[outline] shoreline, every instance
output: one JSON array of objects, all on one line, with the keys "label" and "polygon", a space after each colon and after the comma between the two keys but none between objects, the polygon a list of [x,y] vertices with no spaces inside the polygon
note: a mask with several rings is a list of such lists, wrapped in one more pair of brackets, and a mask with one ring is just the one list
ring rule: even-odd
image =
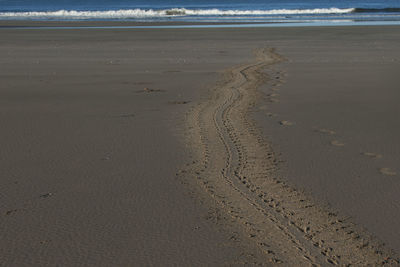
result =
[{"label": "shoreline", "polygon": [[235,28],[285,28],[330,27],[334,28],[339,27],[397,27],[400,25],[400,21],[354,21],[332,22],[328,21],[312,22],[226,22],[193,22],[189,21],[149,22],[125,21],[92,20],[82,21],[66,20],[64,21],[28,20],[0,20],[0,30],[15,29],[37,30],[66,29],[64,30],[79,29],[158,29],[212,29]]}]

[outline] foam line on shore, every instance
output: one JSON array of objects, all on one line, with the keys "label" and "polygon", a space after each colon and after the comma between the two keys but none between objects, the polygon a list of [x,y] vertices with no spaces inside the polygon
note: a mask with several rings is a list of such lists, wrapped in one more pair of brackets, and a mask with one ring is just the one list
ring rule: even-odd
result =
[{"label": "foam line on shore", "polygon": [[102,19],[118,19],[141,18],[171,17],[178,16],[208,16],[206,15],[219,16],[268,15],[284,15],[307,14],[337,14],[350,13],[354,11],[354,8],[348,8],[342,9],[332,7],[334,8],[299,9],[284,9],[262,10],[231,10],[209,9],[194,9],[178,8],[158,10],[152,9],[131,9],[109,10],[99,11],[91,10],[87,11],[71,10],[43,11],[11,12],[0,12],[0,18],[40,18],[85,19],[91,19],[95,18]]}]

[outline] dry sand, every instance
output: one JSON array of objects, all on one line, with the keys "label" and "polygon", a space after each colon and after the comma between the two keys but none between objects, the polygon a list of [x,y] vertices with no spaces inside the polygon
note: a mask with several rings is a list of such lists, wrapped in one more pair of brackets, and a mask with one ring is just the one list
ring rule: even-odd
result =
[{"label": "dry sand", "polygon": [[[293,265],[326,264],[397,264],[392,249],[399,251],[397,218],[400,214],[397,198],[399,146],[397,139],[396,102],[398,78],[395,72],[399,64],[399,27],[339,28],[180,29],[120,30],[113,29],[69,30],[41,30],[1,29],[0,57],[1,185],[1,219],[0,264],[8,266],[57,265],[109,266],[114,265],[227,265],[251,263]],[[353,216],[351,220],[343,220],[344,215]],[[360,112],[366,107],[370,113]]]},{"label": "dry sand", "polygon": [[[256,117],[280,158],[281,177],[316,196],[323,203],[327,203],[366,228],[394,249],[400,252],[400,193],[400,145],[399,138],[400,134],[399,105],[400,93],[399,88],[400,50],[398,44],[400,40],[400,33],[397,27],[381,28],[338,28],[319,32],[313,29],[298,31],[300,38],[290,36],[293,40],[279,40],[273,43],[288,60],[284,63],[278,66],[275,71],[281,71],[283,77],[278,86],[267,85],[263,90],[266,94],[278,93],[279,103],[267,104],[268,109],[258,113]],[[280,120],[290,121],[295,125],[289,128],[279,125]],[[268,112],[274,114],[275,118],[266,116]]]},{"label": "dry sand", "polygon": [[22,31],[6,30],[1,32],[0,55],[0,120],[1,196],[0,207],[1,217],[0,266],[77,266],[190,265],[221,265],[241,261],[246,250],[240,244],[229,241],[230,235],[217,231],[209,213],[208,205],[201,205],[190,196],[189,191],[176,177],[177,170],[192,160],[181,143],[184,121],[183,116],[189,105],[197,99],[202,90],[215,82],[216,72],[236,63],[225,60],[226,55],[214,47],[183,40],[174,40],[172,32],[160,37],[156,32],[106,31]]}]

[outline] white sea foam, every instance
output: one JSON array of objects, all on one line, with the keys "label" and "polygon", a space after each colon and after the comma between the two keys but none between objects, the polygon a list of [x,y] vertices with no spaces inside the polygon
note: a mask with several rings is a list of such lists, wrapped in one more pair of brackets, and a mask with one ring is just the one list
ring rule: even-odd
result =
[{"label": "white sea foam", "polygon": [[165,17],[188,16],[225,16],[248,15],[284,15],[307,14],[337,14],[350,13],[354,11],[354,8],[343,9],[335,8],[301,9],[294,9],[258,10],[231,10],[209,9],[194,9],[177,8],[173,9],[158,10],[148,9],[149,10],[139,9],[111,10],[103,11],[86,11],[64,10],[40,12],[36,11],[28,12],[0,12],[0,18],[37,18],[70,19],[109,19],[150,18]]}]

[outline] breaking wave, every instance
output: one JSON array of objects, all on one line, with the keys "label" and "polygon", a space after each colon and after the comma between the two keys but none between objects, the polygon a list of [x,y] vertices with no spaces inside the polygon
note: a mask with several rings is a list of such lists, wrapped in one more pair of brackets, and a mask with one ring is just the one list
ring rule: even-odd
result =
[{"label": "breaking wave", "polygon": [[343,9],[335,8],[300,9],[286,9],[264,10],[231,10],[209,9],[196,9],[174,8],[172,9],[157,10],[149,9],[126,9],[118,10],[96,11],[86,11],[66,10],[50,11],[10,12],[0,12],[0,18],[31,18],[62,19],[132,19],[166,17],[189,16],[224,16],[269,15],[285,15],[308,14],[339,14],[355,12],[358,9],[352,8]]}]

